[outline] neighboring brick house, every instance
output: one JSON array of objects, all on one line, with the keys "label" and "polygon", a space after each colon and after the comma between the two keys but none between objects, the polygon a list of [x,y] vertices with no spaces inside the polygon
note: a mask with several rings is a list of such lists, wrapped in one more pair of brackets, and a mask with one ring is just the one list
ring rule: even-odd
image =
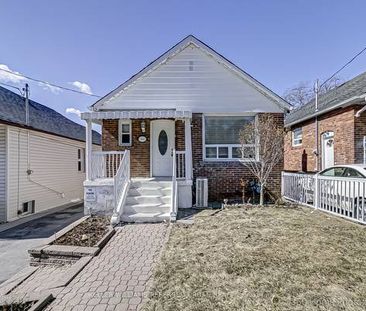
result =
[{"label": "neighboring brick house", "polygon": [[[288,131],[285,140],[285,170],[290,171],[298,171],[313,172],[322,170],[330,166],[340,164],[350,164],[365,163],[366,157],[365,149],[366,129],[366,112],[363,111],[366,104],[365,100],[366,94],[366,73],[363,73],[335,88],[320,96],[318,102],[318,112],[315,111],[315,102],[314,100],[303,106],[292,111],[285,119],[285,126]],[[318,144],[316,141],[316,132],[318,132]]]},{"label": "neighboring brick house", "polygon": [[[224,198],[240,197],[242,190],[240,178],[253,179],[248,169],[240,162],[241,154],[240,150],[239,133],[245,123],[256,121],[261,114],[272,114],[278,126],[283,126],[284,114],[291,106],[280,97],[202,42],[192,36],[188,36],[127,81],[97,102],[92,107],[92,112],[83,113],[82,118],[87,121],[89,130],[92,122],[102,123],[102,147],[105,152],[115,152],[129,150],[131,177],[140,178],[164,177],[168,181],[172,180],[174,162],[177,170],[179,207],[191,207],[196,201],[191,197],[197,177],[206,177],[208,181],[208,200],[222,202]],[[280,173],[283,168],[282,161],[274,171],[271,177],[270,190],[279,193],[280,187]],[[130,191],[128,201],[151,206],[153,200],[146,195],[142,198],[137,191]],[[96,182],[93,177],[93,156],[89,153],[91,172],[86,183],[87,190],[94,194]],[[128,206],[130,210],[142,210],[142,206]],[[97,203],[91,202],[90,209],[96,208]],[[137,184],[134,180],[131,188],[136,188]],[[158,188],[155,179],[149,179]],[[174,150],[177,158],[173,161]],[[246,148],[256,149],[254,145]],[[132,193],[137,194],[132,199]],[[144,180],[144,187],[148,186]]]}]

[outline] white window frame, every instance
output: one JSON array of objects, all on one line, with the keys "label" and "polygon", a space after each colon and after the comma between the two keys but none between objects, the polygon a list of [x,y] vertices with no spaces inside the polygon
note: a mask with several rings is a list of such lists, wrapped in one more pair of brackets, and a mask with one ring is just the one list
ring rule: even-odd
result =
[{"label": "white window frame", "polygon": [[[131,146],[132,144],[132,123],[130,119],[128,120],[124,119],[120,119],[119,121],[118,128],[118,136],[119,146]],[[127,135],[125,134],[129,134],[130,138],[130,139],[129,143],[122,143],[122,134]],[[129,125],[129,132],[127,133],[122,133],[122,125],[124,125],[127,124]]]},{"label": "white window frame", "polygon": [[[302,127],[298,127],[293,130],[292,131],[292,146],[295,147],[300,146],[302,145],[303,137],[303,132]],[[301,136],[297,138],[295,138],[295,131],[299,131],[300,129],[301,133]]]},{"label": "white window frame", "polygon": [[[233,158],[232,155],[233,148],[251,147],[255,147],[256,160],[258,160],[258,150],[257,146],[258,146],[257,142],[253,144],[242,145],[240,144],[210,144],[206,145],[205,140],[205,117],[216,116],[228,117],[232,116],[255,117],[255,124],[257,124],[257,115],[253,114],[202,114],[202,147],[203,161],[212,162],[226,162],[247,161],[251,161],[251,159],[244,159],[240,157],[238,158]],[[206,158],[206,147],[216,147],[216,158]],[[228,158],[219,158],[219,147],[228,147]]]},{"label": "white window frame", "polygon": [[[77,168],[78,172],[83,173],[85,173],[85,157],[86,155],[85,148],[78,148],[77,154],[78,154],[77,164]],[[80,170],[79,167],[79,163],[80,165]]]}]

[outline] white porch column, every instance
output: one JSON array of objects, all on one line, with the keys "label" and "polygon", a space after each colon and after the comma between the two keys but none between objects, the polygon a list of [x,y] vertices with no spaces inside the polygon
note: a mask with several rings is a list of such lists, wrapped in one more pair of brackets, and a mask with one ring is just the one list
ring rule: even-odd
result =
[{"label": "white porch column", "polygon": [[87,121],[86,119],[86,180],[91,180],[91,169],[92,149],[92,122],[89,118]]},{"label": "white porch column", "polygon": [[187,180],[192,180],[192,149],[191,130],[191,120],[190,118],[186,118],[184,119],[185,123],[185,152],[186,150],[185,157],[186,179]]}]

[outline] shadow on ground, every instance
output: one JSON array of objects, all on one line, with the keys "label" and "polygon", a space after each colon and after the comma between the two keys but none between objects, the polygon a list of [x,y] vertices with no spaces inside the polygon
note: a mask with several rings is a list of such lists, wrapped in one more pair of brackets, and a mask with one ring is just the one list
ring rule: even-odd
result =
[{"label": "shadow on ground", "polygon": [[28,222],[9,229],[0,233],[0,239],[12,239],[21,240],[30,239],[47,238],[54,234],[58,231],[75,221],[83,216],[83,203],[54,213],[49,215],[46,215],[38,219],[32,220]]}]

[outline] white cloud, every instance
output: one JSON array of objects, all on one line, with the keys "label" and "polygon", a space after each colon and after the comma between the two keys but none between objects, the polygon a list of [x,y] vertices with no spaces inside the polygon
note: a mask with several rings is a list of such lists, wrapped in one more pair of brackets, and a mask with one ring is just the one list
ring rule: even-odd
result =
[{"label": "white cloud", "polygon": [[66,109],[66,113],[69,114],[76,114],[79,118],[81,114],[81,111],[75,108],[71,107],[67,108]]},{"label": "white cloud", "polygon": [[75,82],[70,82],[70,84],[77,88],[82,92],[88,93],[89,94],[93,94],[91,89],[89,85],[85,83],[78,81],[73,81]]},{"label": "white cloud", "polygon": [[62,92],[62,89],[58,87],[51,85],[47,83],[39,83],[37,84],[45,90],[50,91],[55,94],[57,95]]},{"label": "white cloud", "polygon": [[[19,74],[19,72],[14,71],[10,69],[7,65],[3,64],[0,64],[0,69],[4,69],[2,70],[0,70],[0,81],[7,83],[11,82],[12,83],[19,83],[25,80],[27,79],[21,76],[15,75],[16,74]],[[14,74],[11,74],[11,72],[14,73],[16,73]],[[10,72],[5,72],[8,71]],[[5,70],[7,71],[4,71]]]}]

